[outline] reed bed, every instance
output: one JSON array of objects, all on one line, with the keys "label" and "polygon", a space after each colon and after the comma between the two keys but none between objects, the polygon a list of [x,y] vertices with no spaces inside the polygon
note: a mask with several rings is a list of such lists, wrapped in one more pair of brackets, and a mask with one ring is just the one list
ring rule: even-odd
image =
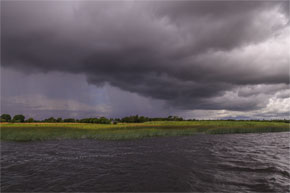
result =
[{"label": "reed bed", "polygon": [[170,121],[155,121],[157,122],[133,123],[103,124],[73,123],[5,123],[0,124],[1,138],[2,141],[34,141],[49,140],[72,139],[89,139],[112,140],[118,140],[139,139],[149,137],[176,136],[192,135],[200,133],[205,134],[217,134],[250,133],[275,132],[281,132],[290,131],[289,123],[279,122],[247,121]]}]

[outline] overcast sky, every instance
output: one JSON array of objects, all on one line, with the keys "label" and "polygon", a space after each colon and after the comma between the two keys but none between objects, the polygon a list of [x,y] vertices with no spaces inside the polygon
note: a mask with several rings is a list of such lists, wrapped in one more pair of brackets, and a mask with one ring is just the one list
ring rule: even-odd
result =
[{"label": "overcast sky", "polygon": [[289,53],[290,37],[289,14],[289,1],[113,1],[1,1],[1,113],[23,114],[27,117],[41,119],[52,116],[57,117],[92,117],[96,116],[119,117],[136,114],[154,117],[159,116],[178,115],[186,118],[211,119],[215,118],[258,119],[289,118],[290,100],[289,77]]}]

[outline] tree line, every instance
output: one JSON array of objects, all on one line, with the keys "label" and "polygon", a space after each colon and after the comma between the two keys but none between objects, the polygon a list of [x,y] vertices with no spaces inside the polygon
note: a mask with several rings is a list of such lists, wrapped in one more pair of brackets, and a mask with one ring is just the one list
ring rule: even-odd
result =
[{"label": "tree line", "polygon": [[[13,118],[8,114],[2,114],[0,117],[0,122],[25,123],[23,122],[31,123],[36,122],[57,123],[65,122],[68,123],[91,123],[104,124],[108,124],[127,123],[141,123],[151,121],[214,121],[212,120],[203,120],[189,119],[185,120],[181,117],[176,116],[160,117],[153,118],[142,116],[136,115],[132,116],[128,116],[121,118],[114,118],[116,119],[103,117],[85,118],[81,119],[69,118],[62,119],[61,117],[58,118],[50,117],[46,119],[42,120],[35,120],[35,119],[31,117],[25,120],[25,116],[21,114],[14,115]],[[285,119],[263,120],[255,120],[257,119],[249,120],[240,120],[228,119],[225,121],[251,121],[272,122],[283,122],[290,123],[290,120]],[[226,120],[222,120],[220,121],[224,121]]]},{"label": "tree line", "polygon": [[50,117],[46,119],[42,120],[35,120],[35,119],[31,117],[25,120],[25,116],[21,114],[18,114],[12,117],[8,114],[2,114],[0,118],[0,122],[9,122],[18,123],[29,122],[27,123],[37,122],[58,123],[62,122],[75,123],[91,123],[108,124],[120,122],[123,123],[141,123],[151,121],[181,121],[185,120],[181,117],[175,116],[169,116],[166,118],[151,118],[137,115],[124,117],[122,118],[114,118],[116,119],[111,118],[109,119],[105,117],[84,118],[82,119],[66,118],[66,119]]}]

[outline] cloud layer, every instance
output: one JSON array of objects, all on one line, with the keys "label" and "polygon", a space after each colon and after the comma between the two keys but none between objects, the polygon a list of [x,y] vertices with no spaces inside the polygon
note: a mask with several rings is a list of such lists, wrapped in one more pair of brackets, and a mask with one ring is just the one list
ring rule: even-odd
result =
[{"label": "cloud layer", "polygon": [[274,95],[277,100],[290,97],[287,93],[289,89],[289,56],[287,52],[290,44],[289,9],[289,3],[284,1],[279,2],[245,1],[202,1],[159,1],[155,2],[137,1],[112,2],[90,1],[69,1],[59,2],[37,1],[6,1],[1,3],[2,31],[1,35],[2,47],[2,66],[29,73],[48,72],[57,71],[84,75],[89,83],[99,86],[107,84],[125,91],[133,92],[145,97],[165,101],[168,105],[178,109],[190,110],[194,109],[244,111],[262,109],[269,105]]}]

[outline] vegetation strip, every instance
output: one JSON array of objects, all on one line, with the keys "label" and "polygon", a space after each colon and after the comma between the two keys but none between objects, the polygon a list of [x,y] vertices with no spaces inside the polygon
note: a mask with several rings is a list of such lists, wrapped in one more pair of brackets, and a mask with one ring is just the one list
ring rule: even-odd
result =
[{"label": "vegetation strip", "polygon": [[1,136],[1,140],[8,141],[36,141],[43,140],[66,139],[84,139],[82,138],[91,139],[116,140],[137,139],[149,137],[166,136],[176,136],[191,135],[199,133],[210,134],[246,133],[277,132],[290,131],[289,124],[290,123],[269,121],[217,121],[157,121],[141,123],[129,123],[107,124],[72,123],[0,123]]}]

